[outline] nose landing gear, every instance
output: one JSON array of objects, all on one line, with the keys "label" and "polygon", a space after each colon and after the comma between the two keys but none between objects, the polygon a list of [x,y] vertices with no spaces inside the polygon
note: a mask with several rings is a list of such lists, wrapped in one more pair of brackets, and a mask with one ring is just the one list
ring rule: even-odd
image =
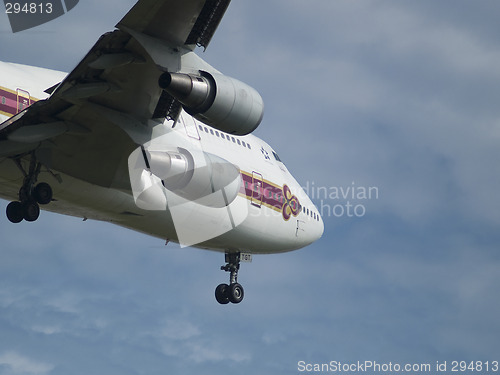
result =
[{"label": "nose landing gear", "polygon": [[227,304],[230,302],[234,304],[238,304],[243,300],[244,294],[244,289],[237,281],[238,272],[240,267],[240,253],[226,253],[225,255],[226,265],[221,267],[221,270],[228,272],[230,272],[230,284],[221,284],[216,288],[215,293],[215,297],[217,301],[221,304]]},{"label": "nose landing gear", "polygon": [[19,159],[15,159],[15,163],[24,175],[24,181],[19,193],[19,201],[15,201],[8,204],[6,211],[8,220],[14,223],[19,223],[24,220],[32,223],[38,219],[40,212],[39,204],[45,205],[52,201],[52,190],[49,184],[43,182],[38,184],[36,182],[41,169],[42,164],[36,161],[34,153],[32,152],[28,174],[24,169]]}]

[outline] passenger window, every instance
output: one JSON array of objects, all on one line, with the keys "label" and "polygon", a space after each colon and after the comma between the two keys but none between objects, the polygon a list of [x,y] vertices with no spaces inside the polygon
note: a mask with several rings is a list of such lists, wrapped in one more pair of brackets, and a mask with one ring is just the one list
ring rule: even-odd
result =
[{"label": "passenger window", "polygon": [[247,146],[250,150],[251,148],[250,144],[248,144],[247,142]]},{"label": "passenger window", "polygon": [[222,139],[225,139],[225,137],[223,133],[220,134],[220,135]]},{"label": "passenger window", "polygon": [[215,131],[216,136],[219,137],[220,136],[218,131]]},{"label": "passenger window", "polygon": [[239,139],[237,141],[238,145],[241,145],[241,143]]},{"label": "passenger window", "polygon": [[214,134],[214,133],[213,129],[210,129],[210,132],[213,136]]},{"label": "passenger window", "polygon": [[234,137],[232,137],[232,142],[235,143],[236,143],[236,141]]},{"label": "passenger window", "polygon": [[6,98],[4,97],[2,97],[2,104],[5,105],[6,103]]}]

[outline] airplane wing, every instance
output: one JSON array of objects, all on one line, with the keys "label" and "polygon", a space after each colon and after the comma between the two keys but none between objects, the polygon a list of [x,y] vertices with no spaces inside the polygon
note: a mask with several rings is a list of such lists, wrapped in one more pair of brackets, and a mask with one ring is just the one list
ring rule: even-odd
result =
[{"label": "airplane wing", "polygon": [[125,27],[168,42],[175,46],[188,45],[198,45],[206,48],[210,42],[231,0],[193,0],[189,1],[169,0],[157,1],[159,0],[144,0],[137,3],[132,9],[118,24],[118,28]]},{"label": "airplane wing", "polygon": [[159,76],[165,71],[176,71],[180,69],[185,54],[189,54],[196,45],[207,48],[231,0],[139,0],[117,25],[117,30],[103,35],[73,71],[58,85],[46,90],[51,95],[48,99],[37,102],[0,125],[0,158],[19,156],[29,153],[36,149],[38,159],[48,167],[100,186],[130,190],[128,174],[127,158],[135,148],[151,139],[152,128],[162,122],[165,117],[175,119],[180,110],[180,104],[158,87]]}]

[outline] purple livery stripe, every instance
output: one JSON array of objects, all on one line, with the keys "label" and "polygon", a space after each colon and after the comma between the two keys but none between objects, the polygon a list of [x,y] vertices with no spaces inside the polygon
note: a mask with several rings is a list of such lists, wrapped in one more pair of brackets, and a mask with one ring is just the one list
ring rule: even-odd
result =
[{"label": "purple livery stripe", "polygon": [[240,196],[244,197],[251,201],[254,205],[259,206],[263,205],[278,212],[282,213],[284,220],[289,220],[292,215],[297,216],[301,210],[300,204],[296,196],[292,195],[288,185],[281,187],[271,182],[261,178],[260,174],[251,174],[241,171],[242,183],[240,190]]},{"label": "purple livery stripe", "polygon": [[1,87],[0,87],[0,114],[7,116],[12,116],[34,103],[37,99],[31,97],[29,93],[18,88],[17,92]]}]

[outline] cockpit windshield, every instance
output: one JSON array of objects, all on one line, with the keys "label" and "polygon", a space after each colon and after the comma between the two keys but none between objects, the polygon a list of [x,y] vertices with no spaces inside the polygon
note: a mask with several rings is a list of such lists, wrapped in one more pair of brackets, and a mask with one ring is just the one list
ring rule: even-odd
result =
[{"label": "cockpit windshield", "polygon": [[281,162],[282,162],[278,155],[275,151],[272,151],[273,155],[276,160],[276,161]]}]

